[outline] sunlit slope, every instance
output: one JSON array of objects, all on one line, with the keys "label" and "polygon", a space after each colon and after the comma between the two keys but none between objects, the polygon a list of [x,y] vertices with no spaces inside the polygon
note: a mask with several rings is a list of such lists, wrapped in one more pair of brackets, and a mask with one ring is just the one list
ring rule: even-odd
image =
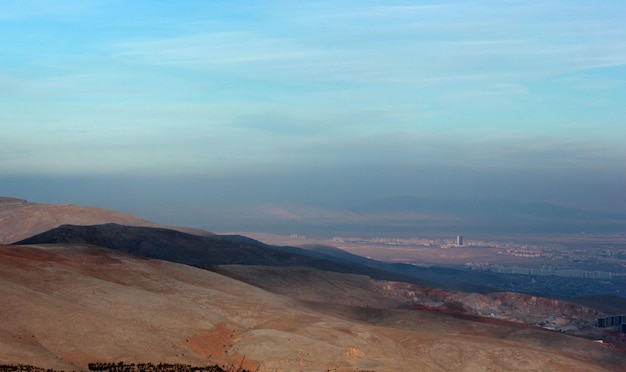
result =
[{"label": "sunlit slope", "polygon": [[324,370],[353,371],[366,369],[379,371],[446,370],[517,370],[588,371],[615,370],[621,361],[620,355],[592,342],[543,331],[516,330],[427,314],[398,311],[381,326],[376,324],[376,319],[352,320],[311,309],[295,301],[211,272],[183,265],[136,257],[119,252],[82,245],[0,246],[0,362],[30,364],[48,368],[83,370],[90,361],[160,362],[197,364],[238,362],[245,356],[249,369],[259,366],[262,371],[293,370],[315,371]]},{"label": "sunlit slope", "polygon": [[[158,227],[159,225],[153,222],[121,212],[97,208],[68,204],[45,204],[30,202],[25,200],[7,197],[0,197],[0,244],[9,244],[49,230],[64,224],[85,225],[92,225],[108,223],[115,223],[132,226]],[[208,236],[208,232],[197,229],[176,227],[176,229],[190,233]]]}]

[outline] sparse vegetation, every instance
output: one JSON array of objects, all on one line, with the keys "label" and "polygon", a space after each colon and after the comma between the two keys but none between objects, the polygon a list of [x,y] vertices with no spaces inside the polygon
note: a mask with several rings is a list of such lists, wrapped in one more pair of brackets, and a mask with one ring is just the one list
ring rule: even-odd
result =
[{"label": "sparse vegetation", "polygon": [[104,363],[98,362],[96,363],[89,363],[88,367],[90,371],[113,372],[224,372],[225,370],[217,365],[201,367],[182,364],[169,364],[161,363],[157,364],[149,363],[137,363],[139,364],[122,362],[112,363]]},{"label": "sparse vegetation", "polygon": [[115,363],[89,363],[88,366],[90,371],[114,372],[253,372],[242,368],[242,365],[238,366],[230,365],[225,365],[221,367],[217,365],[200,367],[183,364],[171,364],[161,363],[157,364],[147,363],[138,363],[140,364],[119,362]]},{"label": "sparse vegetation", "polygon": [[62,372],[57,370],[40,368],[29,365],[26,365],[19,364],[15,365],[0,365],[0,372]]},{"label": "sparse vegetation", "polygon": [[[131,363],[119,362],[107,363],[99,362],[89,363],[88,367],[90,371],[110,372],[258,372],[258,367],[256,371],[249,371],[243,368],[243,360],[239,366],[229,364],[221,367],[217,365],[209,366],[194,366],[183,364],[171,364],[161,363],[157,364],[149,363]],[[29,365],[18,364],[16,365],[0,365],[0,372],[63,372],[58,370],[41,368]]]}]

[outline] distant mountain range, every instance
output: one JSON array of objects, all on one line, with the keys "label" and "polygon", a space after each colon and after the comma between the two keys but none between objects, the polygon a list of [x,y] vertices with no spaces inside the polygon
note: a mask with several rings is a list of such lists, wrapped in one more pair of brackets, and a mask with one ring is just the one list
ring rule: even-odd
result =
[{"label": "distant mountain range", "polygon": [[363,216],[380,217],[380,223],[384,225],[386,219],[394,222],[387,225],[392,228],[396,226],[419,230],[423,229],[455,231],[499,232],[592,232],[623,231],[626,227],[626,213],[616,213],[592,211],[565,207],[548,203],[522,203],[500,200],[464,200],[421,198],[413,196],[400,196],[382,199],[350,207],[350,212]]},{"label": "distant mountain range", "polygon": [[[542,202],[526,202],[498,199],[476,199],[434,198],[414,196],[396,196],[355,203],[328,205],[315,205],[292,203],[280,203],[242,207],[238,212],[242,219],[222,225],[218,218],[211,220],[223,231],[252,231],[325,237],[354,234],[359,235],[376,235],[388,233],[491,233],[601,233],[626,231],[626,212],[610,212],[589,210]],[[240,229],[232,226],[241,221]]]}]

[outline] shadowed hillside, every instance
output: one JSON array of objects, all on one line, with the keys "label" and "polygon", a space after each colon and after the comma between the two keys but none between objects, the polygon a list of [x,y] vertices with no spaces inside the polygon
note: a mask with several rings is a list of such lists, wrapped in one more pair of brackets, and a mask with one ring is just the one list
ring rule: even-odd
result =
[{"label": "shadowed hillside", "polygon": [[21,241],[15,244],[33,244],[72,243],[89,244],[118,250],[146,257],[160,259],[209,269],[217,265],[257,265],[283,267],[297,266],[310,267],[328,271],[365,275],[378,279],[405,281],[426,285],[431,283],[411,276],[343,261],[318,252],[292,247],[284,247],[270,246],[249,238],[239,236],[217,235],[204,237],[167,229],[126,226],[114,224],[83,226],[65,225]]},{"label": "shadowed hillside", "polygon": [[386,263],[355,255],[335,248],[314,246],[307,249],[285,246],[271,246],[246,237],[235,235],[216,235],[205,237],[188,234],[168,229],[125,226],[114,224],[86,226],[64,225],[21,241],[15,244],[84,243],[115,249],[138,255],[207,268],[217,265],[258,265],[282,267],[297,266],[310,267],[328,271],[365,275],[375,279],[402,281],[417,284],[464,291],[487,293],[501,290],[493,285],[500,282],[499,277],[490,273],[470,272],[450,268],[432,267],[418,267],[413,265]]},{"label": "shadowed hillside", "polygon": [[434,266],[424,267],[408,264],[383,262],[359,256],[329,246],[311,245],[304,248],[268,245],[240,235],[215,235],[203,237],[163,228],[135,227],[112,224],[80,226],[65,225],[19,242],[21,244],[86,243],[119,250],[147,257],[161,259],[209,269],[217,265],[258,265],[280,267],[300,266],[335,272],[365,275],[375,279],[398,281],[445,289],[485,294],[493,292],[514,291],[545,297],[562,298],[598,293],[598,280],[549,276],[533,277],[532,284],[528,276],[500,273],[462,270],[448,267]]}]

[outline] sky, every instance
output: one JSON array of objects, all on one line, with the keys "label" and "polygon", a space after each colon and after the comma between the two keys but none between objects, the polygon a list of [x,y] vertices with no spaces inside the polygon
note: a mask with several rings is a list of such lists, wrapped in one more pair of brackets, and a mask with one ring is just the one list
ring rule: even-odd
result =
[{"label": "sky", "polygon": [[626,3],[619,1],[366,1],[112,1],[68,0],[54,1],[9,0],[0,2],[0,194],[49,203],[76,203],[122,210],[153,220],[222,229],[250,228],[264,213],[289,220],[301,218],[313,210],[339,209],[371,200],[404,195],[434,198],[545,202],[586,209],[626,211],[626,124]]}]

